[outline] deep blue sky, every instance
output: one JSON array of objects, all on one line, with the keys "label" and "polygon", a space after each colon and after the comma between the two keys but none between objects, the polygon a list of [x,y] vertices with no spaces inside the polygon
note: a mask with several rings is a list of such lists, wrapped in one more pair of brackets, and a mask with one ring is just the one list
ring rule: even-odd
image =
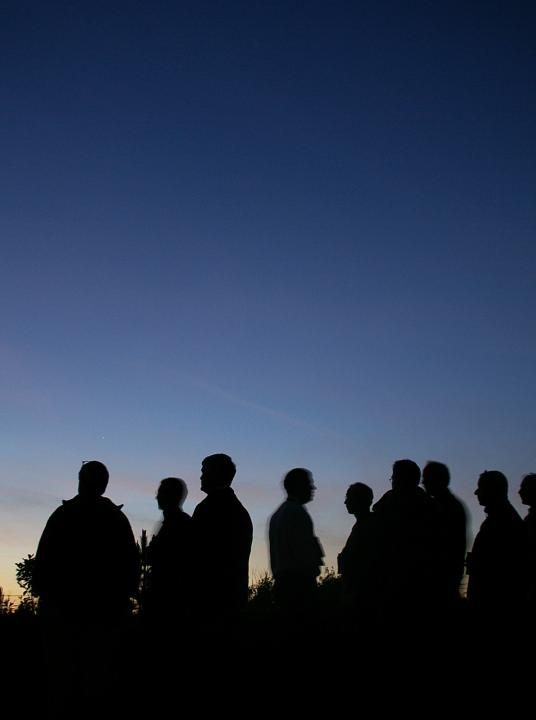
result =
[{"label": "deep blue sky", "polygon": [[469,504],[475,529],[484,517],[472,497],[478,474],[485,468],[505,471],[516,500],[521,475],[536,470],[535,420],[536,188],[535,6],[527,2],[136,2],[11,2],[0,5],[1,257],[0,270],[1,532],[0,583],[14,592],[13,563],[34,549],[44,522],[61,498],[74,494],[80,460],[100,458],[111,468],[110,497],[124,506],[137,532],[159,520],[154,495],[160,477],[179,474],[191,488],[185,509],[191,511],[199,499],[199,464],[210,452],[227,451],[238,463],[236,490],[253,515],[256,535],[252,571],[265,568],[265,521],[281,499],[280,479],[291,466],[312,469],[319,490],[310,510],[332,565],[352,525],[342,502],[349,482],[369,482],[378,498],[388,487],[391,463],[398,457],[445,460],[451,467],[453,489]]}]

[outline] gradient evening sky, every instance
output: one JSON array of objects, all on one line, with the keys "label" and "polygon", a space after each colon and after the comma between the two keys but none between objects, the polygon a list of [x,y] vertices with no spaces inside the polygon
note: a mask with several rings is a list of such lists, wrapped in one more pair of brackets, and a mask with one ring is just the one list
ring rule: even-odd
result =
[{"label": "gradient evening sky", "polygon": [[475,532],[484,516],[472,495],[480,471],[499,468],[508,476],[515,505],[524,514],[516,492],[523,474],[536,470],[535,313],[536,304],[535,5],[527,2],[108,2],[13,2],[0,3],[1,102],[0,287],[1,456],[0,585],[15,594],[14,563],[34,551],[45,520],[62,499],[74,496],[81,460],[100,458],[110,469],[109,497],[123,504],[137,534],[160,519],[153,494],[161,477],[179,475],[189,484],[188,513],[200,499],[200,459],[213,452],[228,452],[237,462],[236,492],[250,511],[256,528],[251,570],[258,574],[266,568],[266,520],[283,498],[280,479],[293,465],[311,468],[319,490],[309,509],[332,566],[353,524],[342,503],[347,485],[358,480],[371,484],[377,499],[387,488],[394,459],[444,460],[451,467],[453,490],[469,504]]}]

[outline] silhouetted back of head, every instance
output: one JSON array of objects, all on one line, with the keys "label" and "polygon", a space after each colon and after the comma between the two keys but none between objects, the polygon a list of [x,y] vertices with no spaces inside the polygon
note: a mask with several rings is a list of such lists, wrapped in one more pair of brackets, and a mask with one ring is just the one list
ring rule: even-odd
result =
[{"label": "silhouetted back of head", "polygon": [[437,493],[443,491],[448,488],[450,481],[450,474],[449,469],[445,464],[434,461],[430,461],[425,466],[422,473],[422,479],[423,485],[428,493],[433,496]]},{"label": "silhouetted back of head", "polygon": [[397,460],[393,465],[392,476],[392,487],[394,491],[404,493],[413,491],[419,486],[421,474],[419,466],[413,461],[409,459]]},{"label": "silhouetted back of head", "polygon": [[502,504],[507,501],[508,491],[508,482],[506,477],[501,471],[484,471],[479,477],[477,488],[475,492],[480,504],[485,507],[490,507]]},{"label": "silhouetted back of head", "polygon": [[157,494],[157,500],[159,508],[163,510],[178,508],[181,508],[187,495],[187,488],[186,484],[182,479],[174,477],[169,477],[164,479],[160,482]]},{"label": "silhouetted back of head", "polygon": [[304,468],[294,468],[286,474],[283,481],[283,485],[289,498],[296,500],[301,503],[307,503],[312,499],[315,489],[311,472]]},{"label": "silhouetted back of head", "polygon": [[231,457],[222,453],[207,456],[202,462],[201,483],[201,489],[206,492],[215,489],[225,488],[230,486],[236,474],[236,467]]},{"label": "silhouetted back of head", "polygon": [[531,473],[524,476],[519,491],[522,503],[531,507],[536,505],[536,473]]},{"label": "silhouetted back of head", "polygon": [[84,462],[81,466],[78,477],[79,477],[78,492],[80,496],[89,498],[101,496],[105,492],[109,478],[109,474],[105,465],[97,460]]}]

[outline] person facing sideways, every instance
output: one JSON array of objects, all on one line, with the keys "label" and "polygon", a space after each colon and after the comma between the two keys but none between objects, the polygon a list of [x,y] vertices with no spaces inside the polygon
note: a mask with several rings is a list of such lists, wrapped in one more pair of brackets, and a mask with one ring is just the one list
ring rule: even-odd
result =
[{"label": "person facing sideways", "polygon": [[485,471],[479,477],[475,494],[487,516],[476,535],[471,552],[468,557],[467,568],[469,576],[468,591],[468,601],[476,617],[488,628],[512,624],[523,602],[528,583],[527,569],[528,547],[525,524],[508,499],[508,481],[504,474],[498,471]]},{"label": "person facing sideways", "polygon": [[196,559],[196,607],[203,620],[216,622],[237,616],[246,606],[248,597],[249,563],[253,533],[251,518],[231,487],[237,469],[231,458],[225,454],[213,454],[203,459],[201,470],[201,489],[208,496],[196,506],[192,518]]},{"label": "person facing sideways", "polygon": [[427,494],[432,499],[437,525],[437,557],[434,563],[436,570],[438,602],[450,603],[459,601],[459,594],[460,586],[464,572],[466,548],[466,529],[467,517],[464,505],[449,489],[450,477],[450,470],[445,464],[431,460],[425,466],[422,473],[422,483]]},{"label": "person facing sideways", "polygon": [[269,547],[271,568],[274,581],[274,597],[276,602],[282,609],[293,612],[310,610],[315,598],[317,589],[316,579],[320,573],[324,554],[321,544],[315,535],[312,520],[304,505],[312,500],[315,488],[311,472],[303,468],[294,468],[287,473],[283,481],[283,485],[288,497],[272,515],[269,522]]},{"label": "person facing sideways", "polygon": [[190,608],[192,585],[192,518],[181,509],[188,492],[186,485],[182,479],[174,477],[167,477],[160,482],[156,497],[159,509],[163,512],[163,520],[159,530],[152,538],[147,550],[147,559],[150,569],[150,573],[145,604],[147,615],[154,620],[167,623],[175,617],[177,622]]},{"label": "person facing sideways", "polygon": [[83,462],[78,477],[78,494],[58,507],[49,518],[40,539],[35,558],[34,587],[39,599],[39,608],[44,624],[45,655],[47,664],[50,712],[53,717],[76,712],[76,702],[82,700],[92,703],[112,690],[114,673],[117,668],[118,633],[121,620],[129,611],[129,599],[136,593],[139,576],[139,556],[130,523],[120,507],[104,496],[109,477],[107,467],[99,461]]},{"label": "person facing sideways", "polygon": [[368,486],[360,481],[349,486],[345,499],[345,505],[349,514],[353,515],[356,520],[344,547],[338,556],[338,570],[342,578],[345,601],[352,609],[357,610],[360,617],[370,617],[370,612],[374,610],[375,600],[375,558],[374,554],[375,540],[375,518],[371,510],[373,499],[373,490]]}]

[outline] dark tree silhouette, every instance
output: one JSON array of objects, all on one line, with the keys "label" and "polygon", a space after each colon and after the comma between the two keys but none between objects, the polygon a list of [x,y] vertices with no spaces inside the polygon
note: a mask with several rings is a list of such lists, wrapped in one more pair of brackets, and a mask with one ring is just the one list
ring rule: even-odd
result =
[{"label": "dark tree silhouette", "polygon": [[34,587],[35,555],[30,554],[19,562],[15,564],[16,568],[16,579],[18,584],[23,590],[23,598],[30,598],[35,596]]}]

